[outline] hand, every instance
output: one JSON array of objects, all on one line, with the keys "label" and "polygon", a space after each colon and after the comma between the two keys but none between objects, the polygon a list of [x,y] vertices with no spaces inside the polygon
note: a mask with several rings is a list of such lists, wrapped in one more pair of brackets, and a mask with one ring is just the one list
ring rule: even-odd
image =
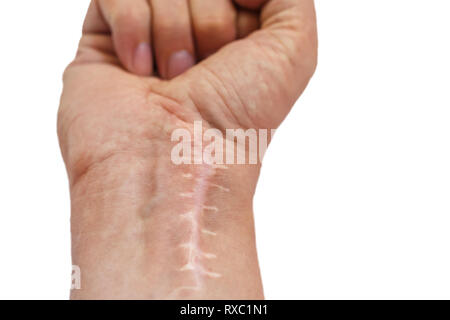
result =
[{"label": "hand", "polygon": [[[60,142],[71,185],[73,250],[74,263],[81,265],[85,288],[74,297],[201,298],[261,298],[262,294],[254,244],[251,203],[259,168],[244,166],[205,175],[203,167],[173,165],[170,160],[171,134],[177,128],[191,129],[194,121],[201,120],[206,127],[219,129],[240,128],[277,128],[306,86],[316,67],[317,46],[313,0],[224,0],[206,1],[150,0],[150,7],[145,0],[97,0],[90,5],[76,60],[66,69],[58,123]],[[193,211],[199,213],[187,222],[182,220],[180,214]],[[207,209],[220,211],[220,215],[212,218],[203,214]],[[191,199],[179,199],[184,191],[194,191]],[[193,268],[183,270],[183,265],[193,257]],[[256,30],[255,14],[260,17],[261,29]],[[234,288],[231,284],[238,281],[242,284],[240,289]],[[238,247],[242,251],[232,253],[229,249]],[[236,5],[254,10],[236,9]],[[156,60],[158,75],[152,66]],[[196,248],[186,249],[186,243]],[[214,235],[223,235],[220,241]]]}]

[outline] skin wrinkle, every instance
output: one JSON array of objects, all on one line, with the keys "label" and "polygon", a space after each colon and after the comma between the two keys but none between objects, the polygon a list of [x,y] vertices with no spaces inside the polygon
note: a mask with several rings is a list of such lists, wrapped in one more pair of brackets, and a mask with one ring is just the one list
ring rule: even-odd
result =
[{"label": "skin wrinkle", "polygon": [[91,34],[83,37],[82,38],[79,43],[79,49],[83,49],[87,48],[88,49],[102,51],[102,53],[112,55],[110,56],[116,59],[115,53],[112,41],[108,35],[100,34]]},{"label": "skin wrinkle", "polygon": [[[194,87],[188,90],[187,94],[190,100],[189,105],[192,105],[200,116],[200,119],[208,124],[210,128],[214,128],[221,131],[224,136],[227,128],[241,128],[240,124],[236,123],[236,115],[231,112],[231,108],[225,104],[228,102],[223,99],[225,98],[218,88],[218,86],[213,84],[212,81],[208,81],[205,87],[211,88],[219,98],[212,100],[207,103],[203,100],[198,99],[196,91],[197,93],[199,82],[194,83]],[[196,66],[203,74],[206,70],[206,74],[201,78],[212,78],[214,81],[219,82],[219,87],[221,81],[212,71],[207,68],[205,63]],[[205,82],[201,82],[199,86],[205,86]],[[225,119],[228,120],[224,123]]]},{"label": "skin wrinkle", "polygon": [[[211,69],[205,64],[199,66],[203,66],[203,70],[205,70],[216,80],[219,84],[220,85],[216,86],[211,83],[211,86],[215,91],[220,98],[221,98],[222,106],[224,106],[233,120],[238,126],[238,127],[243,128],[243,127],[238,116],[234,112],[232,107],[227,104],[227,99],[226,99],[224,94],[217,88],[219,87],[224,88],[222,89],[226,90],[226,87],[220,76],[218,75]],[[222,130],[223,133],[226,130]]]},{"label": "skin wrinkle", "polygon": [[[77,170],[74,171],[75,173],[73,177],[71,179],[71,184],[70,184],[72,188],[80,182],[89,172],[93,171],[97,167],[98,167],[103,163],[113,159],[117,156],[127,154],[126,150],[121,152],[111,152],[105,156],[103,158],[96,161],[92,161],[86,165],[87,164],[79,164],[85,161],[85,159],[80,159],[77,163],[73,164],[74,168],[80,168],[77,173]],[[82,168],[79,167],[84,167]]]},{"label": "skin wrinkle", "polygon": [[[236,89],[232,83],[231,85],[233,90],[232,90],[235,97],[237,97],[238,100],[243,109],[244,110],[248,120],[249,120],[251,125],[249,127],[253,128],[257,127],[256,126],[252,120],[250,115],[249,112],[248,108],[241,97]],[[229,72],[229,76],[234,80],[233,82],[237,83],[236,78],[233,74]]]},{"label": "skin wrinkle", "polygon": [[[71,167],[74,168],[70,177],[70,186],[73,187],[89,172],[95,170],[96,167],[100,167],[103,163],[125,155],[131,158],[141,159],[144,162],[143,155],[139,152],[148,152],[149,148],[147,147],[141,147],[139,148],[135,146],[130,147],[126,146],[125,149],[113,150],[108,152],[100,158],[96,159],[92,159],[92,157],[86,157],[86,153],[81,156],[83,157],[74,158],[75,162],[71,163]],[[60,135],[68,136],[70,131],[74,127],[76,122],[82,120],[85,115],[81,113],[73,118],[65,130],[60,130]],[[174,116],[176,119],[180,120],[175,113],[171,112],[162,106],[162,103],[158,103],[157,106],[161,106],[161,109],[166,111],[169,116]],[[170,129],[165,129],[161,127],[159,131],[170,131]],[[155,93],[151,93],[160,98],[166,98]],[[153,148],[158,148],[158,144],[152,144]],[[153,149],[152,154],[158,154],[158,152]],[[62,111],[58,115],[63,116]],[[148,137],[154,139],[153,135]]]},{"label": "skin wrinkle", "polygon": [[147,96],[150,106],[155,98],[159,102],[158,104],[169,114],[175,117],[183,123],[188,124],[191,120],[186,118],[182,115],[180,111],[183,110],[182,103],[173,98],[163,94],[156,92],[155,88],[147,83],[148,87]]}]

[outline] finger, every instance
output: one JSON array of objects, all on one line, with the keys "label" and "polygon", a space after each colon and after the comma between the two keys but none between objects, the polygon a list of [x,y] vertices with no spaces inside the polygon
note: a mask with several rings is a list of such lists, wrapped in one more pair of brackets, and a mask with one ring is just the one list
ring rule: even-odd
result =
[{"label": "finger", "polygon": [[149,5],[145,0],[93,0],[89,9],[84,26],[83,31],[86,34],[101,33],[111,33],[115,50],[118,57],[123,66],[129,71],[139,75],[150,75],[153,68],[151,46],[150,47],[151,33],[150,21],[151,17]]},{"label": "finger", "polygon": [[231,0],[216,0],[212,1],[208,0],[191,0],[190,5],[193,27],[197,49],[197,53],[200,58],[205,58],[214,53],[222,47],[232,41],[236,39],[237,32],[236,29],[236,10]]},{"label": "finger", "polygon": [[90,2],[90,3],[83,26],[83,34],[106,34],[110,33],[110,28],[104,18],[100,10],[98,0],[94,0]]},{"label": "finger", "polygon": [[75,63],[102,63],[118,65],[120,68],[121,64],[116,55],[112,42],[111,37],[107,35],[101,34],[92,34],[87,36],[83,36],[80,42],[75,61]]},{"label": "finger", "polygon": [[[212,86],[221,93],[227,94],[227,101],[217,102],[222,106],[215,109],[223,110],[239,120],[239,124],[253,127],[256,123],[265,128],[276,128],[285,117],[306,86],[315,69],[317,58],[317,37],[314,4],[313,0],[271,0],[263,9],[261,15],[261,29],[243,40],[235,42],[227,46],[215,55],[206,60],[195,69],[193,78],[202,79],[201,83],[197,82],[190,85],[190,95],[194,97],[198,96],[202,86]],[[211,114],[212,106],[205,103],[204,110],[199,110],[205,114]]]},{"label": "finger", "polygon": [[237,18],[237,36],[239,39],[247,37],[249,35],[260,28],[260,26],[259,15],[255,12],[254,12],[247,10],[243,9],[238,11]]},{"label": "finger", "polygon": [[171,79],[179,75],[191,67],[195,64],[195,54],[194,43],[191,28],[189,6],[187,0],[151,0],[151,6],[153,14],[152,28],[153,34],[153,42],[157,64],[160,76],[164,79]]},{"label": "finger", "polygon": [[245,8],[252,9],[258,9],[262,7],[268,0],[235,0],[236,3],[241,6]]}]

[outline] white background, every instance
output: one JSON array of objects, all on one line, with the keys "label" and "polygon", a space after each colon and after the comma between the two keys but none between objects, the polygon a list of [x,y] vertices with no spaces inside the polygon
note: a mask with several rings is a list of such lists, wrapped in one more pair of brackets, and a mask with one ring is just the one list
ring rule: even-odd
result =
[{"label": "white background", "polygon": [[[280,129],[267,155],[255,202],[259,254],[267,299],[359,298],[450,298],[450,60],[450,2],[446,0],[318,0],[317,4],[320,44],[320,58],[318,70],[310,86]],[[88,5],[88,0],[0,1],[0,298],[51,299],[67,299],[70,282],[69,198],[65,171],[59,152],[56,135],[56,118],[63,68],[74,56],[85,11]]]}]

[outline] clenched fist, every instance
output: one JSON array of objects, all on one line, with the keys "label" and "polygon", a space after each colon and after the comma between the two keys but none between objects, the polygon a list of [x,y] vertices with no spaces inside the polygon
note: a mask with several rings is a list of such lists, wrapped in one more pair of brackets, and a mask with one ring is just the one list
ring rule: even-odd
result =
[{"label": "clenched fist", "polygon": [[278,127],[306,86],[315,69],[317,56],[317,44],[314,5],[311,0],[93,0],[88,11],[77,56],[64,73],[64,87],[58,119],[58,134],[70,181],[72,208],[72,240],[73,262],[81,268],[82,288],[72,292],[72,298],[233,299],[255,299],[263,297],[254,239],[252,201],[260,166],[243,165],[214,167],[203,165],[175,165],[170,158],[172,146],[171,135],[178,128],[192,129],[195,121],[201,121],[204,127],[223,132],[229,128],[256,129],[273,129]]}]

